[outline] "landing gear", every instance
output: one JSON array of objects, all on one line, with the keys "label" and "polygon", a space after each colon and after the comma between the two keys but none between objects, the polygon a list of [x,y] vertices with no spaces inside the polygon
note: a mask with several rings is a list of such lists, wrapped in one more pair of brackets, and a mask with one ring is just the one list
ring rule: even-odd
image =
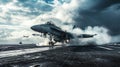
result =
[{"label": "landing gear", "polygon": [[49,46],[53,46],[52,47],[54,46],[54,42],[50,41],[49,44]]},{"label": "landing gear", "polygon": [[54,40],[52,39],[52,35],[50,35],[50,39],[49,46],[52,46],[53,47],[55,43],[51,40]]}]

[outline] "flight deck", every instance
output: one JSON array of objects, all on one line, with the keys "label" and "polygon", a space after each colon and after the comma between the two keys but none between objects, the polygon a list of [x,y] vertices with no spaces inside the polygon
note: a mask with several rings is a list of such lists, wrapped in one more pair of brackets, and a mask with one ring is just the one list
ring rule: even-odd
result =
[{"label": "flight deck", "polygon": [[120,46],[119,44],[117,45],[100,45],[94,46],[96,45],[82,46],[66,46],[62,47],[58,46],[53,48],[45,46],[44,47],[40,46],[42,47],[36,47],[38,46],[31,48],[32,47],[28,48],[24,48],[22,49],[23,48],[16,50],[18,49],[12,50],[6,50],[0,51],[0,66],[5,67],[16,67],[14,66],[19,67],[48,67],[46,66],[53,67],[81,67],[79,66],[86,67],[107,67],[105,66],[110,67],[119,67],[120,65]]}]

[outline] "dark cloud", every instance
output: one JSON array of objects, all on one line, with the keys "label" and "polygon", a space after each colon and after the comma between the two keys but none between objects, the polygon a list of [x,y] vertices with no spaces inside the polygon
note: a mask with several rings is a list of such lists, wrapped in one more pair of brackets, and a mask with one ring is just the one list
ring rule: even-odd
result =
[{"label": "dark cloud", "polygon": [[[74,18],[76,22],[76,26],[77,25],[83,29],[85,29],[85,27],[90,26],[102,26],[108,28],[110,30],[110,34],[113,35],[119,35],[120,33],[120,29],[119,31],[120,27],[120,23],[119,25],[120,21],[120,18],[119,20],[120,14],[120,0],[104,0],[104,1],[102,0],[98,2],[93,2],[97,5],[95,5],[90,8],[86,10],[83,10],[79,9],[79,16]],[[89,8],[89,5],[88,6]]]},{"label": "dark cloud", "polygon": [[[96,3],[96,5],[91,8],[98,10],[103,10],[108,7],[112,5],[120,3],[120,0],[97,0],[100,2]],[[94,1],[94,3],[95,3],[95,2]]]},{"label": "dark cloud", "polygon": [[120,3],[120,0],[105,0],[101,3],[103,3],[101,6],[101,8],[105,8],[110,6],[116,4]]},{"label": "dark cloud", "polygon": [[18,1],[23,3],[29,1],[27,0],[18,0]]},{"label": "dark cloud", "polygon": [[0,0],[0,4],[5,4],[11,2],[13,0]]},{"label": "dark cloud", "polygon": [[43,0],[47,3],[51,3],[55,0]]},{"label": "dark cloud", "polygon": [[32,11],[37,10],[35,9],[42,11],[50,11],[54,8],[53,7],[47,4],[40,2],[37,1],[39,0],[18,0],[20,3],[15,4],[19,6],[20,5],[21,6],[22,4],[22,7],[26,7],[30,9]]}]

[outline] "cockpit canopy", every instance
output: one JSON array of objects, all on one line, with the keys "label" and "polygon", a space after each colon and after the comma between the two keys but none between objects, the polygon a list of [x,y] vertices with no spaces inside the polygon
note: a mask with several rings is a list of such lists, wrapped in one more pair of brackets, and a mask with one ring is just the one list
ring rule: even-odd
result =
[{"label": "cockpit canopy", "polygon": [[50,21],[49,21],[45,24],[51,25],[55,25]]}]

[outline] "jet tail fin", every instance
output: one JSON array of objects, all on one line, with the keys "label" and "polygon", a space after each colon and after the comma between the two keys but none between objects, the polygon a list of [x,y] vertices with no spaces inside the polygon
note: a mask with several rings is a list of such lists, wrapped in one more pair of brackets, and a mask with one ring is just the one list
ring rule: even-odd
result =
[{"label": "jet tail fin", "polygon": [[73,28],[74,29],[78,26],[74,25]]}]

